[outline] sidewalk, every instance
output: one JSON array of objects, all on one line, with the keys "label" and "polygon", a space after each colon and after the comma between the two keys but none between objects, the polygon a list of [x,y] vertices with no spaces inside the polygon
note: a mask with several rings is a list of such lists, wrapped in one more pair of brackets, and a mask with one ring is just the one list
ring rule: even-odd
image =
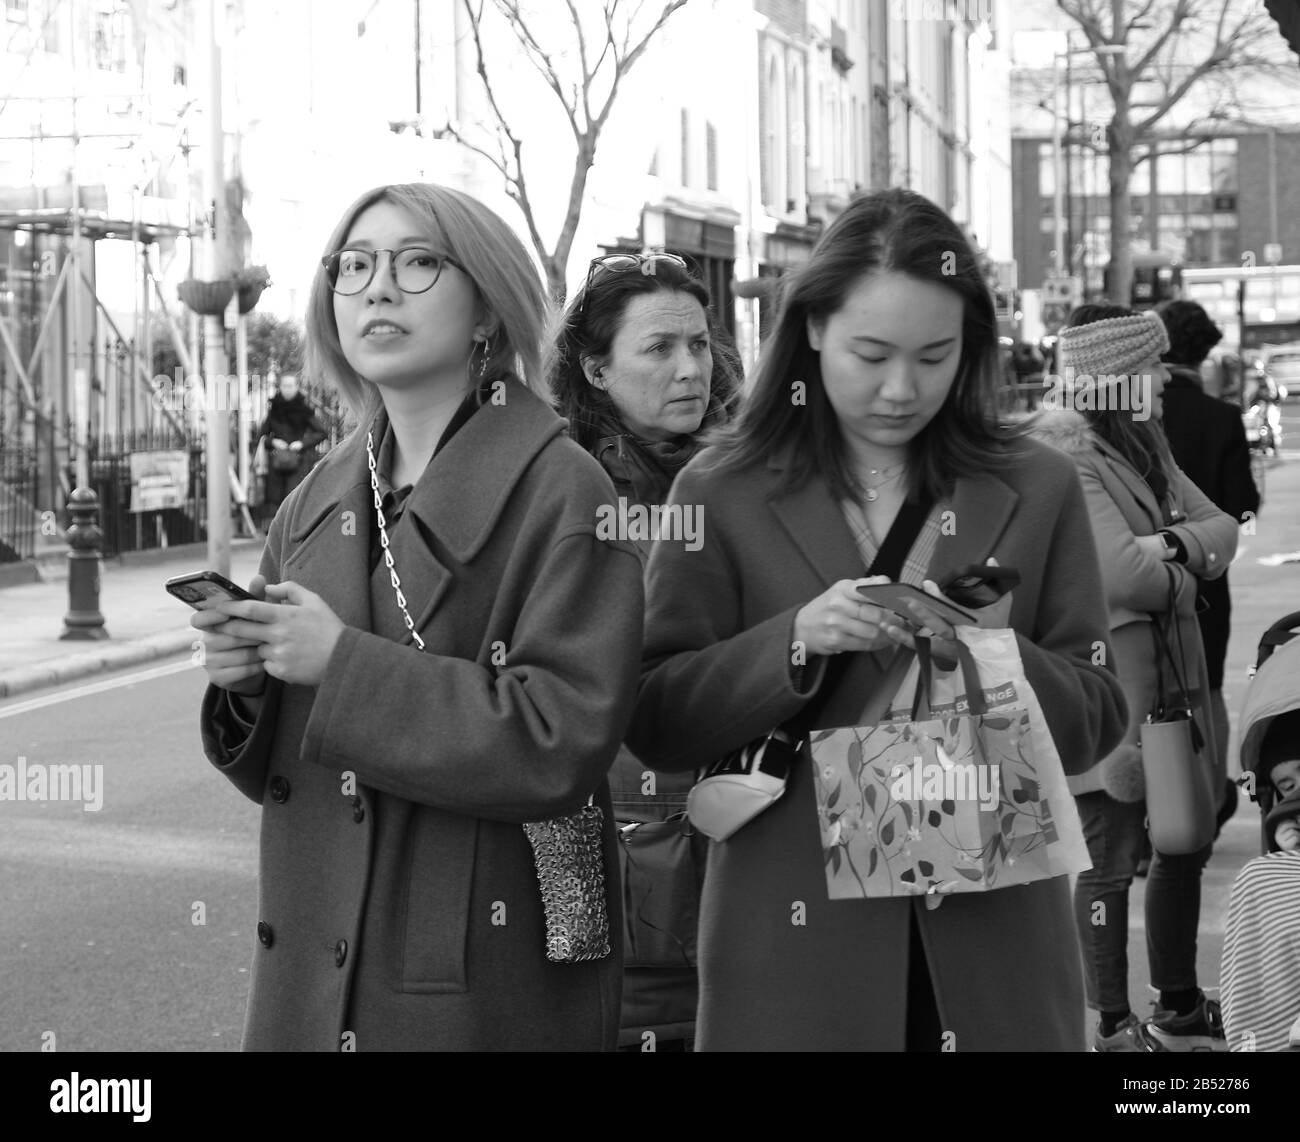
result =
[{"label": "sidewalk", "polygon": [[[62,641],[63,617],[69,607],[67,575],[55,580],[0,588],[0,699],[65,683],[94,674],[159,659],[189,649],[197,634],[188,624],[191,609],[162,589],[166,578],[208,566],[205,545],[189,545],[167,551],[143,553],[103,562],[99,604],[109,638],[97,641]],[[261,537],[233,540],[231,578],[243,586],[257,570],[264,541]]]}]

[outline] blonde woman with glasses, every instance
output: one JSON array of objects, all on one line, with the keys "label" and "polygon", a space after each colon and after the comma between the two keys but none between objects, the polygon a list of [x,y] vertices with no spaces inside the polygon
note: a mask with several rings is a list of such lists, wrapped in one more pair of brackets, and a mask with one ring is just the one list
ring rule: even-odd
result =
[{"label": "blonde woman with glasses", "polygon": [[417,184],[376,188],[350,206],[331,237],[310,297],[308,368],[343,391],[360,425],[285,502],[272,526],[251,601],[222,603],[192,620],[204,634],[209,686],[202,709],[203,742],[210,761],[263,810],[259,907],[245,1050],[552,1050],[613,1048],[617,1030],[621,959],[618,893],[607,892],[610,951],[582,962],[552,962],[534,852],[521,823],[567,817],[593,801],[604,812],[594,862],[610,884],[616,876],[615,842],[606,779],[634,699],[642,620],[640,563],[632,545],[596,537],[599,509],[613,497],[609,481],[541,395],[539,356],[545,302],[536,271],[519,240],[495,214],[457,190]]}]

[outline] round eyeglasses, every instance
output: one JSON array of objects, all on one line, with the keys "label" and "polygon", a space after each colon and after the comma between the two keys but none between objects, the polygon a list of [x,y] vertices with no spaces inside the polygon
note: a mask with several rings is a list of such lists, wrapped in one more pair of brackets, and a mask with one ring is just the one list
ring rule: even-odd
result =
[{"label": "round eyeglasses", "polygon": [[382,254],[388,254],[390,271],[394,284],[404,293],[417,294],[429,291],[438,280],[445,264],[450,264],[463,271],[461,264],[449,256],[435,253],[427,248],[414,246],[393,250],[373,250],[357,248],[345,248],[321,259],[331,288],[337,294],[351,296],[364,291],[374,278]]}]

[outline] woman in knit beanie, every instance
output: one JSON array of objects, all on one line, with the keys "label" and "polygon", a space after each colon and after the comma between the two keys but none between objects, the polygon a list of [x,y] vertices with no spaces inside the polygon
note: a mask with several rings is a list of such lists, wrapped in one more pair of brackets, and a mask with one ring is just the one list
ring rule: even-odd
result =
[{"label": "woman in knit beanie", "polygon": [[1184,647],[1180,673],[1195,692],[1195,720],[1205,744],[1202,759],[1214,767],[1216,789],[1222,789],[1224,764],[1211,737],[1205,664],[1195,612],[1196,583],[1225,573],[1236,549],[1237,522],[1216,508],[1176,466],[1160,424],[1168,336],[1158,316],[1109,305],[1086,305],[1076,310],[1058,342],[1059,391],[1066,408],[1039,414],[1031,433],[1073,454],[1089,508],[1108,603],[1113,664],[1130,708],[1125,741],[1093,770],[1071,781],[1094,867],[1078,876],[1075,893],[1076,921],[1083,947],[1088,1003],[1101,1015],[1093,1045],[1097,1051],[1226,1050],[1218,1004],[1205,998],[1196,981],[1196,950],[1201,874],[1212,846],[1187,856],[1153,855],[1146,895],[1146,926],[1151,983],[1160,990],[1160,1011],[1145,1023],[1130,1010],[1127,985],[1128,893],[1144,848],[1145,808],[1138,729],[1155,703],[1158,677],[1151,623],[1154,615],[1164,618],[1172,647]]}]

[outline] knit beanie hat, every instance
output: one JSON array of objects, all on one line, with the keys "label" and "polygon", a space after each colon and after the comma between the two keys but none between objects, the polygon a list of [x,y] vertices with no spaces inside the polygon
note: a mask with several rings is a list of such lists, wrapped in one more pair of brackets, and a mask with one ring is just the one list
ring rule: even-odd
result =
[{"label": "knit beanie hat", "polygon": [[1061,329],[1058,338],[1057,370],[1065,377],[1116,375],[1135,375],[1142,366],[1164,354],[1169,348],[1169,339],[1165,324],[1152,310],[1134,315],[1108,318],[1087,324]]}]

